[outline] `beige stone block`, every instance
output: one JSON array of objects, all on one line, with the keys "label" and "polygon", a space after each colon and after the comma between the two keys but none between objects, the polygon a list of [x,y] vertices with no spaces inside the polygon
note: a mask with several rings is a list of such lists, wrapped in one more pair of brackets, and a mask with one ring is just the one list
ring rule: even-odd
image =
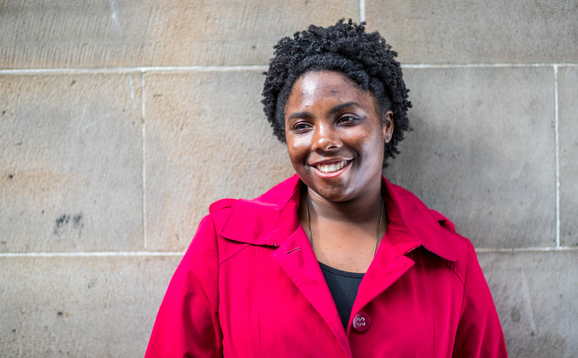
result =
[{"label": "beige stone block", "polygon": [[188,246],[202,217],[208,214],[209,203],[225,197],[241,198],[253,198],[294,173],[284,146],[272,135],[272,131],[263,114],[260,95],[264,78],[260,71],[229,72],[163,73],[149,74],[145,77],[146,125],[146,176],[147,248],[153,250],[182,250]]},{"label": "beige stone block", "polygon": [[163,0],[159,1],[145,0],[102,1],[74,0],[7,0],[0,6],[0,68],[108,67],[123,66],[237,65],[266,64],[273,53],[273,46],[282,36],[288,36],[312,23],[328,26],[343,17],[359,20],[359,1],[316,0],[296,1],[272,0],[243,1],[223,0],[207,1]]},{"label": "beige stone block", "polygon": [[502,253],[478,253],[478,257],[494,299],[504,333],[509,356],[514,357],[537,358],[547,357],[558,358],[574,358],[578,350],[578,324],[576,318],[578,314],[578,284],[576,278],[578,274],[578,250],[570,251],[545,251]]},{"label": "beige stone block", "polygon": [[140,74],[47,74],[43,75],[0,75],[0,212],[0,252],[133,250],[142,248],[143,240],[142,211],[142,134]]},{"label": "beige stone block", "polygon": [[578,246],[578,240],[578,130],[578,67],[559,67],[558,72],[559,137],[559,151],[560,199],[560,218],[561,244],[564,246]]},{"label": "beige stone block", "polygon": [[454,64],[477,63],[576,63],[578,59],[578,26],[576,26],[576,15],[578,11],[578,2],[561,0],[547,1],[504,1],[500,0],[478,1],[443,0],[439,1],[403,0],[388,1],[376,0],[366,0],[367,21],[371,29],[378,30],[400,55],[401,63]]},{"label": "beige stone block", "polygon": [[2,320],[0,327],[0,356],[5,357],[143,357],[159,306],[170,279],[180,260],[181,256],[155,257],[122,257],[118,256],[98,257],[77,257],[0,257],[0,281],[2,285],[0,292],[0,316]]},{"label": "beige stone block", "polygon": [[405,77],[414,106],[409,113],[414,131],[408,133],[400,146],[401,153],[384,172],[387,177],[418,195],[430,208],[440,211],[456,224],[457,232],[470,238],[476,247],[527,247],[555,245],[555,185],[554,76],[552,67],[511,67],[504,68],[404,69]]}]

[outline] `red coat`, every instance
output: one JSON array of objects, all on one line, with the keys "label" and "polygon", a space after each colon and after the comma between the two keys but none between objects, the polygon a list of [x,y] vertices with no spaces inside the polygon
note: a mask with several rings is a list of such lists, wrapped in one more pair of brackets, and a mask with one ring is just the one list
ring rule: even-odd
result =
[{"label": "red coat", "polygon": [[489,290],[470,241],[454,232],[453,224],[440,214],[429,209],[411,193],[385,180],[384,194],[389,222],[386,234],[360,286],[353,308],[348,329],[344,331],[332,297],[306,235],[298,220],[300,179],[295,175],[254,200],[221,200],[211,205],[209,215],[203,219],[191,244],[171,281],[155,322],[146,357],[455,357],[506,357],[503,334]]}]

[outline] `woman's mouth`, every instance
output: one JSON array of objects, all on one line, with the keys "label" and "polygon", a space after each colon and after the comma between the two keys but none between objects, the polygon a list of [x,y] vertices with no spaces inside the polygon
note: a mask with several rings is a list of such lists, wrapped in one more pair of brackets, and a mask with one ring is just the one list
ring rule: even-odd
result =
[{"label": "woman's mouth", "polygon": [[335,163],[331,163],[315,165],[316,168],[323,173],[328,174],[328,173],[332,173],[340,170],[344,167],[350,162],[346,160],[343,161]]}]

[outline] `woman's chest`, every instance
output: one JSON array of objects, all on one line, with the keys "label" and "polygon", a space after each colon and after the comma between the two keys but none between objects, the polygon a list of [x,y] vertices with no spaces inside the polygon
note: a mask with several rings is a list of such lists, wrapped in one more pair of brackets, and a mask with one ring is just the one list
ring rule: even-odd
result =
[{"label": "woman's chest", "polygon": [[310,356],[354,357],[371,356],[405,357],[409,356],[432,357],[451,355],[451,344],[454,340],[461,304],[461,284],[455,275],[444,265],[428,258],[418,258],[413,265],[392,265],[366,275],[361,285],[351,316],[347,332],[345,332],[330,292],[317,262],[300,249],[289,253],[274,252],[269,248],[249,246],[221,265],[219,275],[219,318],[224,339],[224,354],[229,357]]}]

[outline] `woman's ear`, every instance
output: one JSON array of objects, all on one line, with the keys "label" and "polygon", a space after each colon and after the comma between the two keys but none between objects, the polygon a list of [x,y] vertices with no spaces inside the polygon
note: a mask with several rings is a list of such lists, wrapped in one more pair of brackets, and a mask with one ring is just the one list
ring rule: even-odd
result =
[{"label": "woman's ear", "polygon": [[391,140],[394,129],[393,113],[391,110],[387,110],[387,112],[383,115],[382,122],[382,127],[384,138],[384,142],[388,144]]}]

